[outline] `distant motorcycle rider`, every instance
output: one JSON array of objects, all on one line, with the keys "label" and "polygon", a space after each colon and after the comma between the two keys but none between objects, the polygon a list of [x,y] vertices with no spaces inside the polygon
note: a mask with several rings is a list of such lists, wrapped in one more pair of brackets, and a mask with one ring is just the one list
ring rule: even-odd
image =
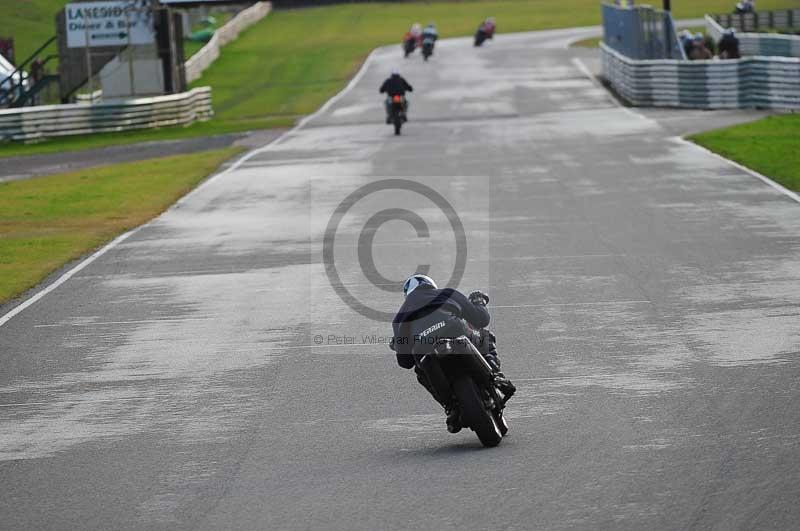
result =
[{"label": "distant motorcycle rider", "polygon": [[488,38],[492,38],[494,34],[496,27],[495,17],[489,17],[481,24],[481,29],[486,33]]},{"label": "distant motorcycle rider", "polygon": [[386,114],[386,124],[391,123],[391,103],[392,97],[398,95],[403,98],[404,120],[407,122],[408,102],[405,96],[405,92],[413,92],[413,87],[402,77],[397,69],[393,69],[390,77],[384,81],[379,90],[380,94],[388,94],[385,102]]},{"label": "distant motorcycle rider", "polygon": [[422,31],[422,27],[420,23],[413,23],[409,31],[409,34],[418,40],[421,38]]},{"label": "distant motorcycle rider", "polygon": [[490,297],[481,291],[473,291],[467,296],[457,290],[449,288],[439,289],[434,280],[424,274],[415,274],[408,278],[403,285],[405,300],[393,321],[393,348],[400,366],[407,369],[414,368],[419,381],[446,410],[448,431],[454,433],[460,430],[459,413],[453,400],[443,401],[438,398],[424,373],[415,366],[415,357],[429,353],[433,347],[429,342],[417,341],[421,334],[437,323],[446,322],[446,326],[437,330],[437,338],[452,338],[464,335],[476,346],[492,368],[496,385],[507,401],[517,389],[501,372],[494,334],[485,328],[490,323],[490,316],[486,306]]},{"label": "distant motorcycle rider", "polygon": [[438,33],[434,24],[430,22],[424,29],[422,33],[422,52],[423,58],[427,61],[429,57],[433,54],[435,43],[438,38]]},{"label": "distant motorcycle rider", "polygon": [[403,38],[403,46],[405,57],[407,57],[413,52],[415,48],[421,45],[422,41],[422,28],[420,23],[413,23],[408,33],[407,31]]},{"label": "distant motorcycle rider", "polygon": [[435,41],[438,39],[438,32],[434,23],[430,22],[422,31],[422,38],[423,42],[428,39]]},{"label": "distant motorcycle rider", "polygon": [[481,46],[485,40],[492,39],[496,29],[496,26],[494,17],[489,17],[481,23],[478,28],[475,35],[475,39],[474,46]]}]

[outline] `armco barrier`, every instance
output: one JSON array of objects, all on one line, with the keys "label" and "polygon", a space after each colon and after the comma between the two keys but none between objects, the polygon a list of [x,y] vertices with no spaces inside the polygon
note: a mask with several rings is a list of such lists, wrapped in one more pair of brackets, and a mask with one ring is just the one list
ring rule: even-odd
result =
[{"label": "armco barrier", "polygon": [[800,109],[800,59],[781,57],[751,57],[735,60],[680,61],[676,60],[636,60],[630,59],[601,43],[603,77],[620,96],[635,106],[676,107],[708,109],[745,108]]},{"label": "armco barrier", "polygon": [[[736,36],[739,41],[740,55],[745,56],[767,56],[800,57],[800,36],[759,33],[737,33]],[[706,32],[718,43],[725,28],[710,15],[705,15]]]},{"label": "armco barrier", "polygon": [[237,38],[240,32],[262,19],[272,10],[271,2],[258,2],[252,6],[240,12],[222,27],[216,30],[210,40],[197,52],[185,62],[186,81],[189,83],[199,78],[204,70],[210,66],[219,56],[221,47]]},{"label": "armco barrier", "polygon": [[210,87],[200,87],[180,94],[134,99],[90,105],[82,104],[51,105],[14,109],[0,110],[0,140],[30,140],[50,137],[119,131],[177,125],[187,125],[195,121],[207,120],[213,115]]}]

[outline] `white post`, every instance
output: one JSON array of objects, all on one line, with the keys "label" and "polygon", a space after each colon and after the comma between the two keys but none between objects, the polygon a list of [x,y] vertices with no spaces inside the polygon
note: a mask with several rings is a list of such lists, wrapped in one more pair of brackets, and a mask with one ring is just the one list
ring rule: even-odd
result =
[{"label": "white post", "polygon": [[135,96],[134,67],[133,48],[131,42],[131,35],[130,14],[127,8],[125,12],[128,56],[129,70],[129,88],[131,97]]},{"label": "white post", "polygon": [[[92,79],[93,75],[92,68],[90,46],[90,37],[89,33],[88,22],[84,22],[85,36],[85,42],[86,58],[88,81],[89,94],[90,94],[89,100],[90,104],[93,104],[93,99],[91,96],[93,93],[93,83]],[[84,17],[84,21],[86,20]]]}]

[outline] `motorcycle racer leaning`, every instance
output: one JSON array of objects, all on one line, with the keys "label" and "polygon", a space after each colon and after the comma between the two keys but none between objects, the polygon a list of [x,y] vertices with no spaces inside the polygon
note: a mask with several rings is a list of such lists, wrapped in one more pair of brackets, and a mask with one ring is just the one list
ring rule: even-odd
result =
[{"label": "motorcycle racer leaning", "polygon": [[[501,372],[495,343],[497,338],[486,328],[491,320],[486,305],[490,298],[481,291],[473,291],[467,296],[457,290],[449,288],[439,289],[433,279],[425,275],[415,274],[408,278],[403,285],[405,300],[392,322],[394,336],[390,346],[396,353],[398,364],[405,369],[414,368],[419,382],[436,398],[435,394],[424,373],[415,366],[415,357],[427,354],[436,346],[429,337],[432,328],[436,339],[453,338],[464,335],[476,346],[492,368],[495,378],[495,385],[508,400],[517,389]],[[459,414],[456,403],[452,399],[442,404],[446,411],[448,432],[454,433],[460,431]]]}]

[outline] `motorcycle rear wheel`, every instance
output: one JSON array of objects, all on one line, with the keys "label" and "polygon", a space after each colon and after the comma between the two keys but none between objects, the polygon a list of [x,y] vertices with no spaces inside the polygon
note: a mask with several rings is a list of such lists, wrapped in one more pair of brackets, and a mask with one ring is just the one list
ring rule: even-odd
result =
[{"label": "motorcycle rear wheel", "polygon": [[454,381],[453,389],[460,406],[464,426],[470,427],[476,434],[485,447],[495,447],[501,442],[502,438],[501,430],[493,414],[487,410],[476,386],[472,379],[466,375]]},{"label": "motorcycle rear wheel", "polygon": [[395,135],[400,135],[401,133],[402,121],[402,117],[399,113],[395,113],[393,120],[394,126]]}]

